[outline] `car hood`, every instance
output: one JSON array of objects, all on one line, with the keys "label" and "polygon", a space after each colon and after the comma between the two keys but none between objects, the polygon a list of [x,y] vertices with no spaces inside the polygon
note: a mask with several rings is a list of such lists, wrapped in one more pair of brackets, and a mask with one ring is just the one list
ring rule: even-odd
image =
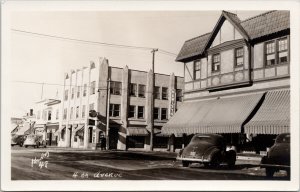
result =
[{"label": "car hood", "polygon": [[184,156],[188,156],[192,153],[190,152],[195,152],[197,156],[201,156],[206,154],[205,153],[214,148],[215,148],[217,147],[213,145],[210,143],[205,142],[201,143],[190,144],[183,150],[182,155]]}]

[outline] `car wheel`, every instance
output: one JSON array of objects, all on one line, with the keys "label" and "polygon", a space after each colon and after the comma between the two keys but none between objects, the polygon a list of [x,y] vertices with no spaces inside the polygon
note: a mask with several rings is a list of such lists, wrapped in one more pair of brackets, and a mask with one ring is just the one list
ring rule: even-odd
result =
[{"label": "car wheel", "polygon": [[186,161],[182,161],[182,166],[184,167],[188,167],[190,163],[191,162]]},{"label": "car wheel", "polygon": [[267,166],[266,171],[266,175],[268,178],[272,178],[275,172],[275,169],[271,168],[268,168]]},{"label": "car wheel", "polygon": [[26,148],[29,146],[25,145],[25,149]]},{"label": "car wheel", "polygon": [[23,145],[23,143],[20,143],[19,146],[22,147]]},{"label": "car wheel", "polygon": [[221,156],[220,158],[220,154],[215,154],[215,156],[214,154],[210,163],[210,166],[211,168],[215,168],[219,167],[221,162],[220,163]]}]

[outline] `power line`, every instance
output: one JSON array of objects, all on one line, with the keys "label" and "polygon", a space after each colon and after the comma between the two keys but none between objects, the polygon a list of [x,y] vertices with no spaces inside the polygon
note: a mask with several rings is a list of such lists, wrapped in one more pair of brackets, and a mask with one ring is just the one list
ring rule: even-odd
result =
[{"label": "power line", "polygon": [[[65,37],[54,35],[40,33],[28,31],[17,29],[12,28],[11,30],[15,32],[32,35],[36,36],[52,38],[60,40],[65,40],[77,42],[81,43],[96,44],[96,45],[112,47],[118,48],[137,49],[146,51],[150,51],[154,49],[155,48],[150,47],[136,46],[120,44],[109,43],[103,42],[94,41],[79,39],[67,37]],[[162,49],[159,49],[159,52],[166,55],[172,56],[176,56],[177,54],[166,51]]]}]

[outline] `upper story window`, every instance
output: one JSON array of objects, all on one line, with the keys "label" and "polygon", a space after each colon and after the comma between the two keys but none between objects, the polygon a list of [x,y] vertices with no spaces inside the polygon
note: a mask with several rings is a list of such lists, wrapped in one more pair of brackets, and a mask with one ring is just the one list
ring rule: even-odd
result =
[{"label": "upper story window", "polygon": [[182,89],[176,89],[176,101],[178,101],[182,102],[182,96],[183,98]]},{"label": "upper story window", "polygon": [[80,86],[77,86],[77,98],[81,97],[80,96]]},{"label": "upper story window", "polygon": [[92,83],[91,81],[90,94],[91,95],[95,94],[96,83],[94,80]]},{"label": "upper story window", "polygon": [[79,118],[79,106],[77,106],[76,109],[76,118]]},{"label": "upper story window", "polygon": [[161,120],[166,120],[168,119],[167,115],[168,117],[167,112],[167,108],[161,108]]},{"label": "upper story window", "polygon": [[67,108],[65,108],[63,114],[63,118],[64,120],[67,119]]},{"label": "upper story window", "polygon": [[72,88],[71,91],[71,99],[74,99],[74,88]]},{"label": "upper story window", "polygon": [[120,115],[120,104],[110,104],[110,106],[109,115],[113,117],[119,117]]},{"label": "upper story window", "polygon": [[51,120],[51,113],[52,113],[50,109],[48,112],[48,120]]},{"label": "upper story window", "polygon": [[59,118],[59,109],[56,109],[56,120],[60,119]]},{"label": "upper story window", "polygon": [[67,100],[68,100],[68,90],[65,90],[64,99]]},{"label": "upper story window", "polygon": [[71,107],[70,115],[70,119],[74,118],[73,117],[73,107]]},{"label": "upper story window", "polygon": [[111,86],[110,93],[114,95],[121,95],[122,83],[121,82],[111,81]]},{"label": "upper story window", "polygon": [[155,86],[154,89],[154,99],[160,99],[160,87],[159,86]]},{"label": "upper story window", "polygon": [[144,106],[138,106],[138,117],[139,119],[143,119],[144,117]]},{"label": "upper story window", "polygon": [[83,96],[85,97],[87,93],[87,84],[84,84]]},{"label": "upper story window", "polygon": [[136,106],[130,105],[129,108],[128,114],[128,118],[135,118],[135,115],[136,111],[135,113],[136,109]]},{"label": "upper story window", "polygon": [[235,49],[235,66],[243,66],[244,62],[244,48],[243,47]]},{"label": "upper story window", "polygon": [[275,41],[271,41],[271,42],[266,43],[266,64],[267,66],[274,65],[275,63],[276,58],[275,55]]},{"label": "upper story window", "polygon": [[278,64],[287,63],[289,59],[288,57],[289,53],[289,44],[288,39],[289,38],[285,37],[283,38],[282,38],[270,41],[265,44],[265,62],[266,66],[270,66]]},{"label": "upper story window", "polygon": [[199,79],[200,79],[201,67],[201,62],[202,61],[198,60],[194,62],[194,80]]},{"label": "upper story window", "polygon": [[133,83],[131,83],[130,86],[130,96],[132,96],[136,97],[137,95],[137,84]]},{"label": "upper story window", "polygon": [[85,113],[86,107],[84,104],[82,107],[82,118],[86,117],[85,116]]},{"label": "upper story window", "polygon": [[288,62],[288,42],[287,38],[283,38],[283,39],[278,40],[278,55],[279,63],[284,63]]},{"label": "upper story window", "polygon": [[162,87],[162,98],[163,100],[167,100],[168,98],[168,88],[164,87]]},{"label": "upper story window", "polygon": [[138,96],[141,97],[145,97],[145,92],[146,86],[141,84],[139,84],[138,89]]},{"label": "upper story window", "polygon": [[159,120],[159,108],[157,108],[155,107],[153,111],[153,116],[154,120]]},{"label": "upper story window", "polygon": [[220,70],[220,54],[215,54],[214,56],[213,54],[212,61],[212,72],[216,72]]}]

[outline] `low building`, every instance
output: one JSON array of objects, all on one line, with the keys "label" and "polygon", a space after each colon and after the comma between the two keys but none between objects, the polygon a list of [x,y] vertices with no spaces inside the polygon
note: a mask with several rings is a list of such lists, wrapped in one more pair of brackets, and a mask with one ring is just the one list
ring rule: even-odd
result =
[{"label": "low building", "polygon": [[[130,69],[128,67],[120,68],[109,66],[107,59],[101,58],[99,63],[91,62],[89,67],[71,71],[71,73],[65,74],[64,87],[64,97],[61,106],[63,111],[60,127],[59,146],[65,147],[84,148],[96,148],[102,139],[108,134],[109,143],[108,148],[113,149],[127,150],[133,148],[146,149],[150,149],[150,130],[152,126],[152,117],[154,120],[154,148],[159,148],[168,149],[168,144],[169,136],[161,134],[161,128],[175,112],[180,105],[182,100],[183,78],[172,75],[156,74],[154,76],[151,70],[147,72]],[[107,109],[109,112],[109,130],[106,130]],[[97,112],[97,118],[92,118],[88,116],[91,111]],[[153,86],[153,77],[155,82],[155,86]],[[154,100],[154,107],[151,108]]]},{"label": "low building", "polygon": [[58,144],[58,133],[60,118],[60,107],[61,101],[57,99],[45,99],[35,103],[34,112],[35,110],[35,118],[34,133],[39,135],[43,135],[43,138],[48,146],[57,146]]},{"label": "low building", "polygon": [[264,151],[274,143],[274,139],[278,134],[290,131],[290,22],[289,11],[270,11],[241,21],[237,15],[229,12],[223,11],[212,32],[210,32],[186,41],[177,57],[176,61],[184,63],[184,102],[182,106],[168,123],[164,125],[162,132],[166,134],[184,134],[190,138],[195,133],[216,133],[224,135],[228,143],[236,146],[241,150]]}]

